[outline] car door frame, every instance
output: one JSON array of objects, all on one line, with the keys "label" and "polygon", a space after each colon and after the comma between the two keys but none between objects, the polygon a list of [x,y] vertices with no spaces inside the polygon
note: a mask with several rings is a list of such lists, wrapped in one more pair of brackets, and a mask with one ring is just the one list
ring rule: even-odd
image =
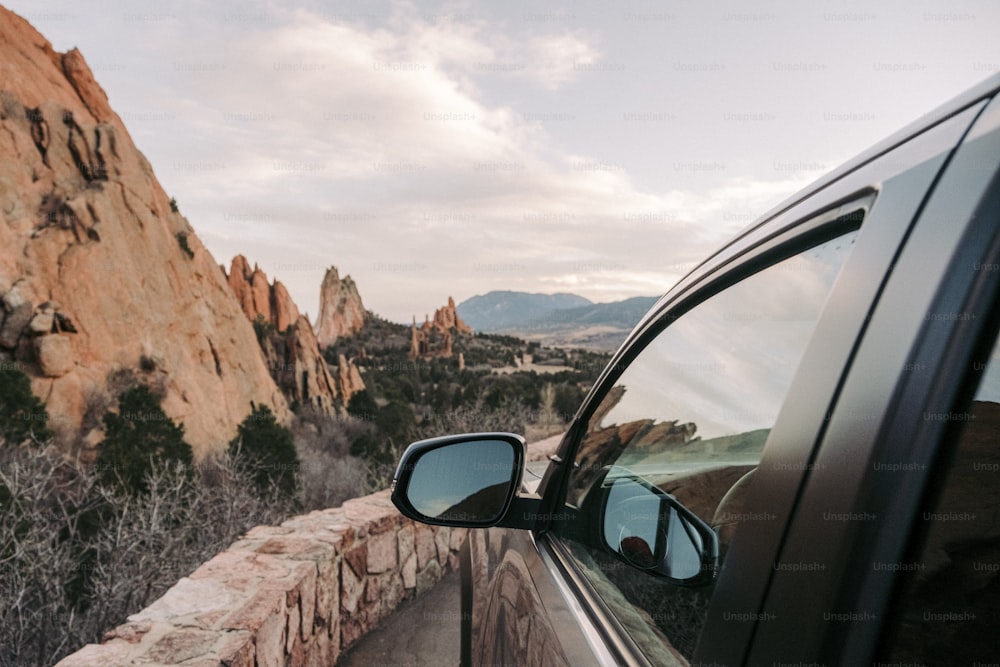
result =
[{"label": "car door frame", "polygon": [[[924,197],[976,112],[956,109],[919,131],[886,142],[782,207],[707,260],[662,299],[619,350],[582,405],[538,488],[542,498],[541,516],[557,516],[568,466],[589,416],[621,370],[663,325],[702,300],[797,248],[804,249],[826,232],[822,230],[844,206],[878,193],[861,230],[866,242],[860,243],[844,266],[844,275],[857,278],[857,285],[836,285],[765,449],[766,481],[754,485],[764,490],[751,497],[751,511],[758,506],[775,518],[754,530],[738,530],[726,563],[694,661],[705,662],[706,656],[723,664],[741,664],[760,620],[759,614],[794,505],[808,475],[814,446],[819,440],[818,428],[835,402],[840,383],[883,284]],[[548,533],[552,522],[539,521],[534,532],[539,552],[548,556],[550,575],[566,580],[571,595],[588,614],[588,622],[623,663],[645,664],[642,656],[578,572],[558,541]],[[727,615],[758,614],[737,626],[724,621]],[[896,224],[873,222],[884,218]]]},{"label": "car door frame", "polygon": [[[925,419],[926,415],[948,414],[969,397],[968,368],[996,334],[1000,278],[997,271],[974,269],[1000,265],[1000,98],[974,105],[982,110],[939,178],[895,265],[848,375],[814,463],[819,471],[805,487],[781,555],[781,562],[807,561],[822,553],[839,555],[825,569],[812,574],[780,570],[772,583],[763,610],[783,610],[783,619],[760,631],[749,654],[752,662],[782,648],[791,662],[803,656],[828,664],[860,664],[872,661],[887,625],[893,590],[900,578],[899,569],[873,567],[877,563],[899,563],[904,557],[925,496],[933,487],[935,466],[957,425],[950,420]],[[871,520],[842,522],[816,529],[817,510],[836,516],[872,516]],[[811,623],[823,608],[836,614],[826,625]],[[791,591],[811,590],[807,598]]]}]

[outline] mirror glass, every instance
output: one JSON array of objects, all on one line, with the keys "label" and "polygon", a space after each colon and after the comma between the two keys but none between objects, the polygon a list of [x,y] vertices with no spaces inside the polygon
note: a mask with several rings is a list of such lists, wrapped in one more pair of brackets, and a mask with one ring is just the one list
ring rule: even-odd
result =
[{"label": "mirror glass", "polygon": [[706,548],[706,536],[710,535],[712,529],[700,525],[701,521],[674,498],[654,486],[643,484],[634,477],[609,474],[605,481],[606,496],[603,529],[603,536],[606,546],[633,566],[657,575],[680,581],[697,579],[704,574],[705,565],[711,558],[710,548]]},{"label": "mirror glass", "polygon": [[451,444],[431,450],[423,454],[414,462],[407,490],[407,497],[413,508],[426,517],[439,520],[485,522],[498,519],[505,506],[514,475],[515,451],[511,443],[501,440],[478,440]]}]

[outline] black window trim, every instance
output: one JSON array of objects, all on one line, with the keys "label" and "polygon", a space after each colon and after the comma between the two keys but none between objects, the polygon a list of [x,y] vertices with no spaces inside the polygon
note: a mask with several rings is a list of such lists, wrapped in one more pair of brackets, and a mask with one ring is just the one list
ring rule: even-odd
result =
[{"label": "black window trim", "polygon": [[[988,105],[984,102],[976,107],[965,109],[970,118],[961,133],[959,140],[946,154],[945,163],[921,197],[918,211],[906,234],[905,243],[901,246],[900,257],[895,260],[887,284],[905,285],[901,259],[913,254],[917,243],[929,244],[927,240],[920,241],[912,238],[917,230],[945,225],[952,229],[958,224],[963,230],[963,237],[954,245],[957,255],[946,259],[946,266],[953,267],[955,261],[966,261],[958,255],[976,245],[968,239],[970,221],[978,220],[982,224],[996,224],[1000,203],[996,189],[997,174],[989,176],[993,183],[992,201],[987,208],[993,217],[989,218],[981,213],[986,202],[969,201],[969,206],[977,211],[964,220],[953,212],[949,213],[946,220],[933,223],[925,219],[929,207],[936,204],[937,196],[947,200],[954,188],[948,179],[962,178],[955,165],[963,146],[963,137],[975,129],[976,121]],[[799,640],[810,642],[811,648],[806,653],[817,660],[831,664],[862,664],[870,661],[886,619],[884,614],[879,613],[877,623],[846,623],[820,640],[808,639],[795,635],[795,631],[781,623],[768,624],[766,637],[756,631],[744,659],[752,660],[771,655],[791,632]],[[897,442],[905,431],[899,394],[906,385],[919,389],[919,405],[927,406],[926,400],[931,397],[933,389],[926,379],[918,379],[914,373],[904,377],[891,376],[897,382],[892,390],[892,401],[886,394],[887,411],[871,440],[858,444],[862,449],[863,461],[869,465],[872,443],[890,441]],[[880,586],[874,586],[862,576],[853,576],[840,581],[836,572],[829,570],[822,575],[827,580],[822,583],[838,581],[836,611],[885,609],[884,601],[877,603],[875,607],[853,606],[854,602],[874,599]],[[793,576],[781,571],[772,581],[762,611],[772,613],[798,589],[789,585]],[[780,559],[797,558],[802,554],[786,555],[785,550],[788,546],[799,547],[806,543],[801,537],[801,522],[806,520],[798,516],[804,504],[800,502],[788,525],[790,531],[784,543]],[[818,592],[809,598],[797,597],[797,604],[782,606],[785,620],[807,618],[798,612],[813,611],[816,604],[815,599]],[[851,553],[863,558],[878,556],[880,561],[893,561],[893,556],[885,556],[886,551],[878,551],[869,543],[861,544],[853,542]],[[930,303],[938,304],[945,290],[954,290],[958,280],[956,273],[942,272],[941,284]],[[908,363],[928,362],[929,357],[914,356],[924,343],[924,330],[913,334],[910,340],[914,347],[906,357]],[[803,491],[802,501],[815,500],[817,490],[811,487],[825,477],[833,481],[833,476],[818,475]],[[829,430],[821,438],[817,454],[837,449],[828,443],[832,437]],[[873,328],[881,321],[883,326],[892,319],[876,310],[869,319]],[[863,372],[867,365],[852,362],[847,370],[848,375]],[[838,411],[842,408],[840,397],[836,402],[828,423],[836,424]],[[944,428],[938,430],[933,439],[935,449],[943,436]],[[866,501],[864,507],[867,511],[878,512],[883,510]],[[940,358],[933,358],[930,368],[939,368]],[[944,376],[938,376],[933,383],[939,389]],[[973,326],[981,327],[988,318],[980,318]],[[967,338],[962,344],[967,352],[971,349]],[[785,656],[789,660],[795,660],[798,653]],[[886,297],[886,290],[882,290],[879,301]],[[863,348],[869,347],[866,339],[861,344]],[[811,548],[820,548],[819,543],[812,543]],[[941,254],[936,245],[930,245],[937,253]],[[860,497],[851,495],[854,502],[858,502]],[[939,402],[935,407],[942,409],[944,404]],[[857,534],[864,535],[864,531],[858,529]],[[898,535],[891,540],[899,542]],[[845,384],[851,380],[845,376]],[[950,392],[957,389],[952,385]],[[983,251],[981,242],[978,247]]]},{"label": "black window trim", "polygon": [[705,301],[751,276],[821,244],[860,229],[877,197],[876,189],[867,187],[840,198],[820,211],[791,223],[782,224],[711,268],[703,267],[704,271],[697,281],[685,286],[675,295],[668,294],[661,302],[654,317],[650,317],[641,331],[617,352],[588,395],[560,445],[557,465],[550,465],[540,487],[544,491],[542,513],[549,521],[535,526],[539,546],[544,546],[577,597],[582,600],[595,625],[600,628],[608,645],[630,665],[650,665],[641,649],[580,570],[566,548],[551,531],[552,518],[559,516],[558,510],[565,501],[566,487],[577,448],[585,434],[587,425],[600,400],[612,387],[632,361],[668,326]]},{"label": "black window trim", "polygon": [[[798,254],[860,228],[876,198],[875,190],[867,189],[797,223],[785,226],[713,269],[700,280],[664,303],[642,331],[616,354],[589,393],[560,446],[559,478],[553,481],[559,487],[556,494],[544,478],[540,487],[551,508],[558,508],[565,502],[566,486],[573,461],[589,420],[604,395],[611,389],[626,369],[652,341],[674,322],[702,303],[749,277]],[[534,529],[546,533],[550,524],[538,524]],[[559,516],[543,507],[542,511],[548,516]],[[550,466],[546,474],[554,470],[555,466]],[[863,211],[862,217],[857,216],[856,211]]]},{"label": "black window trim", "polygon": [[[977,318],[954,321],[948,328],[947,334],[929,335],[930,322],[917,335],[918,345],[906,362],[912,365],[936,362],[939,370],[928,383],[912,375],[903,379],[890,402],[891,406],[921,404],[929,411],[953,412],[970,402],[978,380],[966,371],[974,362],[983,360],[993,348],[1000,325],[1000,282],[993,271],[979,271],[972,280],[963,276],[960,269],[978,263],[982,266],[1000,265],[1000,234],[996,232],[1000,219],[1000,169],[992,175],[983,199],[978,202],[946,272],[947,279],[935,296],[932,312],[939,312],[953,302],[951,292],[961,294],[960,312],[976,314]],[[895,410],[880,432],[880,441],[889,443],[889,458],[917,457],[922,456],[931,471],[953,452],[943,451],[962,425],[955,422],[932,423],[932,428],[919,429],[910,438],[911,427],[901,410]],[[918,538],[914,533],[913,523],[927,499],[919,496],[940,492],[941,480],[927,473],[921,489],[910,489],[918,500],[909,502],[912,511],[905,540],[897,544],[897,560],[902,560]],[[824,653],[852,656],[873,651],[885,649],[883,641],[875,636],[854,633],[849,642],[833,638],[824,648]],[[900,574],[882,610],[894,609],[905,577]],[[871,601],[878,588],[858,581],[859,593]],[[883,499],[884,505],[898,507],[905,504],[897,494],[889,493]],[[981,239],[992,233],[990,244],[984,247]],[[889,622],[888,614],[884,614],[880,630]],[[881,544],[880,552],[892,546]]]}]

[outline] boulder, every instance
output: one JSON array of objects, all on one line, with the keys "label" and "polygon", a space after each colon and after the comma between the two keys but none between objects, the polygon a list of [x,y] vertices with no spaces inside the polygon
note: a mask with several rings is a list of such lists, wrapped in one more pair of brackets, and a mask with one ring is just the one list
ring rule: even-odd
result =
[{"label": "boulder", "polygon": [[69,334],[52,334],[36,338],[34,342],[37,359],[43,375],[49,378],[56,378],[61,377],[73,369],[75,361],[72,346],[72,342]]}]

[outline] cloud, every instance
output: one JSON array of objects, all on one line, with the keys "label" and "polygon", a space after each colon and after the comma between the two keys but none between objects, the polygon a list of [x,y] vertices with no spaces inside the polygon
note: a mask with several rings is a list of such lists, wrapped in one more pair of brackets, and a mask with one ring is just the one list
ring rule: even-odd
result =
[{"label": "cloud", "polygon": [[[368,306],[397,321],[430,308],[452,294],[460,299],[492,289],[573,290],[600,301],[663,292],[727,233],[750,222],[737,216],[727,222],[728,206],[758,212],[789,191],[789,183],[732,179],[724,186],[700,195],[690,191],[647,192],[636,186],[626,165],[559,145],[543,122],[528,121],[513,105],[492,99],[487,90],[494,79],[549,92],[569,86],[601,58],[596,41],[574,31],[529,32],[446,15],[430,20],[410,16],[413,8],[402,4],[380,26],[302,10],[280,12],[259,25],[220,28],[225,48],[209,26],[183,43],[168,65],[172,96],[163,100],[181,138],[168,163],[154,165],[221,263],[240,251],[285,283],[302,309],[314,313],[324,265],[335,264],[356,278]],[[165,33],[162,48],[176,37]]]}]

